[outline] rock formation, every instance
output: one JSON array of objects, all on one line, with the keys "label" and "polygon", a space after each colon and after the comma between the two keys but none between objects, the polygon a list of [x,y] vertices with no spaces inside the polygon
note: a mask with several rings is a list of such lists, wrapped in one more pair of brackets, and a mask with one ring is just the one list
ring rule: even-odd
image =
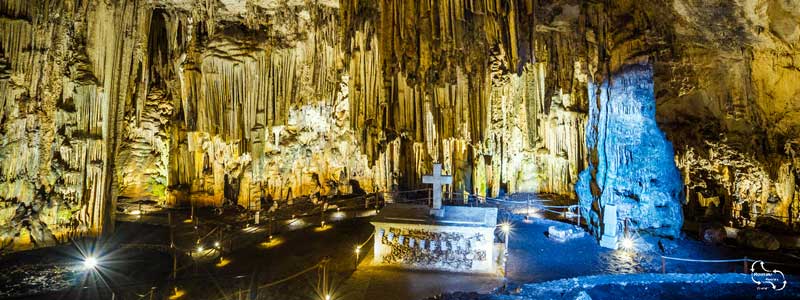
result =
[{"label": "rock formation", "polygon": [[680,175],[675,165],[673,148],[655,122],[655,99],[653,91],[652,68],[648,65],[631,65],[620,70],[601,84],[589,84],[590,111],[589,124],[586,137],[589,150],[590,166],[581,173],[581,179],[576,186],[583,212],[592,229],[599,230],[601,221],[602,208],[609,204],[617,206],[619,220],[630,220],[629,225],[632,230],[646,230],[662,235],[675,237],[680,234],[683,218],[680,201],[683,197],[683,188]]},{"label": "rock formation", "polygon": [[[800,3],[776,0],[702,1],[698,0],[598,1],[560,0],[377,0],[256,0],[7,0],[0,2],[0,218],[3,249],[43,245],[74,235],[93,234],[112,229],[117,204],[148,199],[165,206],[236,204],[258,210],[261,196],[281,200],[316,194],[327,195],[414,188],[434,161],[443,163],[445,173],[454,175],[453,191],[492,196],[516,192],[549,193],[583,201],[590,222],[595,219],[608,191],[627,200],[626,214],[637,228],[674,236],[682,218],[676,203],[683,203],[687,220],[703,216],[701,206],[714,201],[721,215],[736,218],[743,203],[752,204],[752,216],[770,214],[791,225],[797,223],[800,198],[797,179],[800,170],[800,89],[792,80],[800,77]],[[598,112],[638,112],[643,130],[610,142],[620,145],[643,145],[641,150],[604,149],[597,129],[626,130],[599,126]],[[653,75],[629,80],[624,71],[649,65]],[[626,92],[652,85],[653,98],[628,97]],[[621,169],[600,171],[601,164],[627,162]],[[624,114],[609,114],[612,123],[625,124]],[[607,175],[621,179],[607,186],[597,180]],[[627,179],[622,173],[645,170]],[[667,158],[671,143],[675,159]]]}]

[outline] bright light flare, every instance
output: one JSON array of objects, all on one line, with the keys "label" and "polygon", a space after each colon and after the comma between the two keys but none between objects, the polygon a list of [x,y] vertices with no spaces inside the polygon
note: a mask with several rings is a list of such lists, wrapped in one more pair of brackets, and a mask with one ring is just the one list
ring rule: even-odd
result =
[{"label": "bright light flare", "polygon": [[97,267],[98,263],[98,259],[92,256],[88,256],[90,257],[86,257],[83,262],[83,265],[85,269],[94,269]]},{"label": "bright light flare", "polygon": [[227,265],[231,262],[229,259],[226,259],[222,257],[220,257],[220,259],[216,266],[217,267],[221,268],[226,266]]},{"label": "bright light flare", "polygon": [[322,232],[326,231],[332,227],[331,225],[323,225],[325,226],[317,227],[313,230],[316,232]]},{"label": "bright light flare", "polygon": [[626,250],[633,250],[635,245],[633,239],[629,238],[630,237],[626,237],[621,240],[621,244],[622,248]]},{"label": "bright light flare", "polygon": [[172,300],[179,299],[183,297],[186,293],[185,291],[175,287],[174,290],[173,294],[169,296],[169,299]]},{"label": "bright light flare", "polygon": [[196,249],[198,253],[203,252],[205,250],[203,246],[202,245],[198,245]]},{"label": "bright light flare", "polygon": [[501,226],[501,230],[506,234],[510,233],[511,227],[510,223],[502,223]]},{"label": "bright light flare", "polygon": [[331,219],[336,220],[341,220],[345,218],[346,216],[347,215],[343,212],[339,211],[332,214],[331,215]]},{"label": "bright light flare", "polygon": [[283,242],[281,238],[279,237],[272,237],[267,241],[260,244],[261,247],[264,248],[268,249],[276,246],[282,243]]},{"label": "bright light flare", "polygon": [[220,243],[221,242],[218,241],[214,242],[214,246],[215,248],[219,248],[220,247]]},{"label": "bright light flare", "polygon": [[361,248],[360,246],[356,246],[355,251],[356,254],[359,254],[361,249]]}]

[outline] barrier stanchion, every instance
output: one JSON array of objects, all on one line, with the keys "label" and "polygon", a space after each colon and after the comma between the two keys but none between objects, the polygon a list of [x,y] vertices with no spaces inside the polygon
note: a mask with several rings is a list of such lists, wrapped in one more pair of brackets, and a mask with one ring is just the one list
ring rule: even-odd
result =
[{"label": "barrier stanchion", "polygon": [[743,262],[743,269],[745,274],[749,274],[747,266],[748,260],[748,259],[745,255]]}]

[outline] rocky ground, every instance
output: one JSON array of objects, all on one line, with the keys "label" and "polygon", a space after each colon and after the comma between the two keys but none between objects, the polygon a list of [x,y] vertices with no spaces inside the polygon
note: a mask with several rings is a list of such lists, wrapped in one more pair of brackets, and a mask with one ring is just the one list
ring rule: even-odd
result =
[{"label": "rocky ground", "polygon": [[[347,198],[331,203],[325,215],[326,227],[322,231],[319,226],[322,216],[311,202],[298,200],[294,206],[283,208],[273,213],[272,231],[274,237],[271,243],[266,243],[270,225],[267,216],[263,216],[261,226],[255,226],[251,215],[237,213],[236,209],[224,210],[199,209],[195,212],[198,222],[189,222],[190,210],[170,210],[175,227],[174,240],[179,253],[177,262],[178,272],[177,280],[171,280],[172,261],[169,249],[170,236],[167,211],[151,212],[145,215],[120,215],[114,239],[95,243],[109,246],[102,253],[100,272],[105,282],[83,269],[80,248],[91,248],[88,241],[78,241],[74,244],[25,252],[15,253],[2,257],[0,263],[4,270],[11,270],[0,275],[0,287],[0,298],[11,297],[18,299],[109,299],[113,289],[116,299],[137,299],[148,296],[152,289],[155,299],[162,299],[175,294],[175,286],[182,295],[181,299],[215,299],[250,293],[264,299],[277,296],[281,299],[307,299],[315,293],[318,274],[315,270],[286,283],[268,288],[258,289],[260,284],[277,280],[320,262],[325,258],[330,258],[329,275],[333,285],[350,275],[354,265],[352,246],[363,241],[370,235],[370,227],[365,218],[375,213],[374,209],[364,209],[363,198]],[[198,244],[204,247],[203,252],[197,252]],[[219,252],[213,244],[220,241]]]},{"label": "rocky ground", "polygon": [[464,293],[453,293],[430,298],[440,300],[509,300],[546,299],[577,299],[581,300],[600,299],[796,299],[800,293],[796,279],[782,291],[768,290],[757,290],[748,275],[727,273],[727,274],[647,274],[589,276],[524,285],[511,292],[504,292],[492,294]]}]

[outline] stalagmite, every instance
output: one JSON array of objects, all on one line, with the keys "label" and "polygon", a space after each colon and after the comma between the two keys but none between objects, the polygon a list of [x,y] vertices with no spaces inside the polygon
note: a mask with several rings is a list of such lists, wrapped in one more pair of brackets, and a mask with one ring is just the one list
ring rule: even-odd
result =
[{"label": "stalagmite", "polygon": [[[0,218],[3,249],[20,249],[112,229],[115,211],[128,212],[131,204],[147,200],[159,207],[239,205],[257,211],[262,196],[283,203],[299,198],[416,189],[434,161],[442,163],[445,174],[453,175],[453,192],[492,197],[523,192],[543,194],[569,203],[580,199],[589,220],[598,225],[600,207],[617,200],[643,211],[627,216],[641,220],[636,228],[673,236],[680,225],[677,202],[685,204],[687,220],[700,221],[709,202],[720,202],[720,213],[733,220],[744,203],[787,224],[800,224],[800,140],[798,70],[798,6],[784,1],[758,0],[721,4],[699,1],[628,1],[430,0],[221,1],[151,0],[108,1],[9,0],[0,2]],[[607,129],[626,123],[642,125],[623,139],[609,138]],[[623,180],[608,180],[635,167],[643,171]],[[623,74],[627,67],[649,65],[652,71]],[[667,163],[667,144],[674,144],[674,166]],[[665,177],[648,182],[649,175],[659,173]]]}]

